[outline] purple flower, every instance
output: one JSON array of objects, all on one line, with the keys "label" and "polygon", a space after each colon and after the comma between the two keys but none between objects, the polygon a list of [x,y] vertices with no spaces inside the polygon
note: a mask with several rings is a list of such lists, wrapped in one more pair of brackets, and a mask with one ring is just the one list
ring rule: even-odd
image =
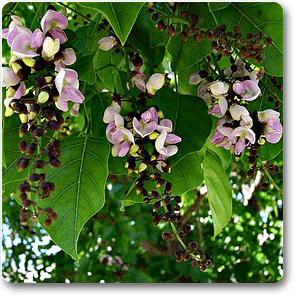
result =
[{"label": "purple flower", "polygon": [[152,106],[148,111],[144,112],[141,116],[141,120],[139,122],[135,116],[133,119],[133,127],[136,132],[143,138],[146,136],[151,134],[156,128],[158,120],[158,115],[156,109]]},{"label": "purple flower", "polygon": [[197,90],[197,95],[205,101],[207,105],[209,105],[211,104],[212,96],[210,92],[209,93],[208,89],[210,85],[210,82],[203,80],[200,84]]},{"label": "purple flower", "polygon": [[261,93],[261,91],[258,85],[254,81],[250,80],[246,80],[242,82],[238,80],[233,84],[233,89],[237,94],[242,96],[242,100],[248,101],[252,101],[256,99]]},{"label": "purple flower", "polygon": [[76,56],[75,51],[71,48],[67,48],[62,52],[63,54],[63,58],[60,60],[54,62],[55,66],[55,71],[59,72],[61,70],[59,69],[65,68],[66,65],[72,65],[76,60]]},{"label": "purple flower", "polygon": [[258,120],[262,123],[264,123],[263,132],[264,136],[265,136],[267,141],[271,143],[276,143],[281,139],[282,135],[282,130],[283,132],[282,126],[280,122],[280,113],[275,111],[271,109],[267,109],[267,110],[260,112],[258,112]]},{"label": "purple flower", "polygon": [[110,106],[107,107],[104,113],[103,118],[103,122],[106,123],[110,123],[115,121],[115,114],[119,114],[121,110],[121,106],[115,102],[112,102]]},{"label": "purple flower", "polygon": [[169,133],[172,132],[173,127],[172,125],[172,121],[168,119],[162,119],[159,124],[159,125],[156,126],[156,130],[160,132],[163,132],[161,131],[165,130]]},{"label": "purple flower", "polygon": [[246,145],[246,140],[249,141],[249,143],[254,144],[256,139],[255,134],[249,127],[243,126],[239,126],[233,130],[229,138],[235,140],[235,153],[236,155],[240,155],[241,153],[245,148],[248,145],[248,141],[247,144]]},{"label": "purple flower", "polygon": [[106,135],[108,140],[114,145],[112,148],[112,154],[114,157],[118,156],[122,157],[126,155],[128,152],[132,142],[134,145],[134,138],[132,132],[124,127],[124,120],[122,116],[117,113],[116,112],[114,116],[116,120],[110,123],[109,123],[106,129]]},{"label": "purple flower", "polygon": [[167,130],[163,130],[159,136],[157,138],[155,142],[155,147],[158,152],[159,153],[165,156],[169,157],[175,155],[178,151],[178,147],[174,145],[180,142],[181,142],[181,138],[174,134],[169,134],[168,135]]},{"label": "purple flower", "polygon": [[67,19],[62,13],[54,11],[55,10],[48,10],[46,14],[43,17],[41,21],[41,26],[44,33],[48,32],[49,30],[52,34],[51,30],[55,28],[64,29],[66,29],[68,26],[68,21]]},{"label": "purple flower", "polygon": [[21,80],[15,72],[11,69],[7,67],[2,67],[2,87],[8,87],[17,85],[20,81]]},{"label": "purple flower", "polygon": [[216,131],[212,136],[211,139],[211,143],[215,144],[218,147],[223,147],[228,150],[230,149],[234,141],[231,139],[231,135],[233,131],[233,128],[225,126],[222,125],[226,124],[227,120],[227,119],[222,118],[224,119],[221,119],[217,122]]},{"label": "purple flower", "polygon": [[59,97],[55,103],[58,108],[63,111],[67,111],[68,109],[68,101],[71,101],[77,103],[82,103],[84,99],[84,97],[82,93],[78,90],[79,86],[78,76],[77,72],[71,69],[62,68],[57,75],[55,79],[55,84],[57,89],[59,93]]},{"label": "purple flower", "polygon": [[143,92],[146,92],[146,82],[145,84],[146,75],[142,72],[141,68],[136,75],[131,78],[131,80],[136,87]]}]

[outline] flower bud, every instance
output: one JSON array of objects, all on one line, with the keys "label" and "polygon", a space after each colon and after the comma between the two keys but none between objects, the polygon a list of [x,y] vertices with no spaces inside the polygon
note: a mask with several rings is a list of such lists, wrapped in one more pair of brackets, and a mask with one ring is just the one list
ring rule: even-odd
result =
[{"label": "flower bud", "polygon": [[34,173],[32,174],[28,177],[28,180],[35,182],[38,181],[40,176],[39,175],[39,174]]},{"label": "flower bud", "polygon": [[115,47],[117,45],[117,41],[116,41],[115,37],[111,36],[107,37],[105,37],[101,38],[98,42],[98,45],[99,49],[103,50],[104,51],[108,51]]},{"label": "flower bud", "polygon": [[61,166],[61,162],[55,157],[51,157],[49,160],[49,163],[52,167],[57,168]]},{"label": "flower bud", "polygon": [[19,127],[19,135],[21,139],[27,132],[28,130],[28,124],[26,123],[22,123]]},{"label": "flower bud", "polygon": [[41,93],[40,91],[38,98],[38,102],[42,104],[43,103],[47,102],[49,98],[49,93],[46,91],[42,91]]},{"label": "flower bud", "polygon": [[9,106],[8,106],[5,111],[5,117],[9,117],[13,115],[14,114],[14,110]]},{"label": "flower bud", "polygon": [[29,159],[23,158],[18,162],[17,167],[18,171],[20,172],[27,168],[29,164]]},{"label": "flower bud", "polygon": [[18,145],[19,150],[21,153],[25,153],[26,152],[27,144],[25,140],[22,140]]},{"label": "flower bud", "polygon": [[165,240],[172,240],[173,238],[173,237],[170,233],[166,232],[163,232],[162,234],[162,238]]},{"label": "flower bud", "polygon": [[24,124],[28,122],[28,116],[29,115],[25,114],[21,113],[23,114],[19,114],[19,116],[21,123],[25,123]]}]

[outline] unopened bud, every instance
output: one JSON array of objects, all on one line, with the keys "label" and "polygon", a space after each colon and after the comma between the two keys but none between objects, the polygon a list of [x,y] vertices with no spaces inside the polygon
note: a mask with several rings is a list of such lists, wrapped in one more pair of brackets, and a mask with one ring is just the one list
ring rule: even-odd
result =
[{"label": "unopened bud", "polygon": [[19,114],[19,116],[21,123],[27,123],[28,121],[28,115],[26,114],[21,113],[23,114]]},{"label": "unopened bud", "polygon": [[101,50],[106,51],[108,51],[115,47],[117,45],[117,41],[116,41],[115,37],[111,36],[107,37],[105,37],[101,38],[98,42],[98,46]]},{"label": "unopened bud", "polygon": [[25,153],[26,152],[27,144],[25,140],[22,140],[18,145],[18,147],[21,153]]},{"label": "unopened bud", "polygon": [[42,104],[43,103],[47,102],[47,101],[49,98],[49,93],[46,91],[42,91],[41,93],[40,91],[38,98],[38,102]]},{"label": "unopened bud", "polygon": [[9,106],[8,106],[5,111],[5,117],[9,117],[13,115],[14,114],[14,110]]}]

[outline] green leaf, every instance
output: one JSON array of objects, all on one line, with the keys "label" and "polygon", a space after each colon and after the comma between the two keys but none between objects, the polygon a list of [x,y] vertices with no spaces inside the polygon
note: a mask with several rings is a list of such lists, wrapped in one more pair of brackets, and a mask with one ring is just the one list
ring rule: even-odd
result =
[{"label": "green leaf", "polygon": [[98,49],[94,57],[93,61],[93,65],[96,71],[98,78],[103,82],[103,88],[106,88],[112,92],[115,91],[121,94],[126,93],[126,86],[127,76],[125,72],[119,71],[118,67],[123,61],[124,57],[121,52],[117,53],[110,51],[103,51]]},{"label": "green leaf", "polygon": [[112,26],[115,33],[120,40],[122,45],[124,45],[128,37],[137,17],[140,10],[144,4],[144,2],[134,2],[130,3],[122,2],[88,2],[84,3],[80,3],[80,5],[96,9],[102,13],[104,17],[110,24]]},{"label": "green leaf", "polygon": [[195,64],[209,54],[212,50],[211,46],[211,42],[204,39],[200,42],[195,42],[192,37],[189,37],[187,41],[183,41],[180,34],[176,34],[175,36],[171,38],[167,46],[167,50],[172,57],[171,67],[173,71],[185,69]]},{"label": "green leaf", "polygon": [[78,57],[77,60],[73,66],[72,64],[72,69],[76,70],[78,74],[78,79],[84,81],[85,81],[89,84],[94,84],[96,80],[96,74],[95,72],[93,63],[94,55],[87,55],[89,56]]},{"label": "green leaf", "polygon": [[265,58],[262,64],[264,71],[270,75],[281,77],[283,76],[283,9],[277,2],[231,2],[230,5],[223,9],[220,9],[214,13],[217,19],[219,24],[225,24],[228,30],[233,30],[234,26],[239,26],[241,30],[242,36],[246,36],[249,32],[256,33],[261,31],[265,33],[265,37],[270,36],[273,40],[271,47],[265,48],[264,53]]},{"label": "green leaf", "polygon": [[205,182],[206,182],[209,205],[212,212],[212,218],[214,229],[214,238],[218,235],[226,225],[231,217],[232,213],[232,191],[227,175],[224,170],[222,163],[217,154],[209,149],[207,149],[203,164]]},{"label": "green leaf", "polygon": [[[86,137],[71,137],[63,139],[60,158],[62,163],[61,167],[47,171],[47,181],[54,182],[56,189],[49,198],[39,201],[38,205],[42,207],[50,207],[57,213],[58,217],[56,221],[52,222],[51,226],[44,228],[56,244],[77,261],[78,261],[77,243],[80,232],[85,223],[96,213],[103,207],[105,200],[105,185],[108,173],[107,163],[109,152],[109,147],[108,143],[104,138],[100,139],[94,139]],[[46,216],[40,215],[38,219],[42,225]]]},{"label": "green leaf", "polygon": [[[160,47],[151,48],[151,39],[150,37],[153,31],[160,31],[154,26],[154,22],[152,20],[151,14],[147,12],[147,8],[141,10],[133,27],[128,38],[128,43],[134,48],[141,52],[144,57],[148,60],[147,65],[151,67],[159,64],[163,60],[165,51],[165,47],[159,46]],[[165,40],[167,40],[167,36],[165,32]],[[141,36],[147,37],[149,38],[141,38]]]}]

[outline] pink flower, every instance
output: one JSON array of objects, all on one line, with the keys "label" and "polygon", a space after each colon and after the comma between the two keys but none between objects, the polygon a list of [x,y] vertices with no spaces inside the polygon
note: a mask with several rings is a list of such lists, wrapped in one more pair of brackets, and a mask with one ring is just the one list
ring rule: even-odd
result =
[{"label": "pink flower", "polygon": [[11,47],[12,54],[19,58],[32,58],[40,55],[36,53],[36,51],[44,41],[44,36],[40,34],[40,33],[37,29],[34,33],[34,35],[31,31],[29,32],[24,32],[20,33],[13,39]]},{"label": "pink flower", "polygon": [[98,42],[98,45],[99,49],[103,50],[104,51],[108,51],[115,47],[117,45],[117,41],[116,41],[115,37],[111,36],[107,37],[105,37],[101,38]]},{"label": "pink flower", "polygon": [[163,132],[161,131],[165,130],[169,133],[172,132],[173,127],[172,125],[172,121],[168,119],[162,119],[159,124],[159,125],[156,126],[156,130],[160,132]]},{"label": "pink flower", "polygon": [[76,56],[75,51],[71,48],[67,48],[61,53],[63,53],[63,57],[61,60],[57,61],[54,62],[55,66],[55,71],[59,72],[61,68],[65,68],[66,65],[72,65],[76,60]]},{"label": "pink flower", "polygon": [[17,85],[20,81],[21,80],[15,72],[11,69],[7,67],[2,67],[2,87],[6,87],[13,86]]},{"label": "pink flower", "polygon": [[156,128],[158,120],[158,115],[156,109],[152,106],[148,111],[144,112],[141,116],[141,120],[139,122],[136,117],[134,117],[133,122],[133,127],[136,132],[143,138],[146,136],[151,134]]},{"label": "pink flower", "polygon": [[271,143],[276,143],[281,139],[282,135],[282,126],[280,122],[280,113],[275,111],[271,109],[267,109],[267,110],[260,112],[258,112],[258,118],[259,122],[264,123],[263,132],[265,136],[267,141]]},{"label": "pink flower", "polygon": [[136,87],[143,92],[146,92],[146,82],[145,84],[146,75],[142,72],[141,68],[136,75],[131,78],[131,80]]},{"label": "pink flower", "polygon": [[115,114],[119,114],[121,110],[121,106],[115,102],[112,102],[110,106],[107,107],[104,113],[103,118],[103,122],[106,123],[110,123],[115,121]]},{"label": "pink flower", "polygon": [[50,9],[47,12],[43,17],[41,21],[41,26],[44,33],[45,33],[52,30],[53,28],[66,29],[68,26],[68,21],[66,17],[61,13]]},{"label": "pink flower", "polygon": [[248,144],[248,142],[246,145],[246,140],[250,141],[249,142],[249,143],[254,144],[256,139],[255,134],[249,127],[244,126],[240,126],[240,127],[235,128],[232,132],[229,138],[235,140],[235,154],[238,155],[243,151]]},{"label": "pink flower", "polygon": [[244,126],[252,127],[253,123],[252,119],[249,114],[249,111],[243,106],[238,105],[236,104],[237,105],[232,105],[230,108],[230,113],[233,119],[236,120],[242,120],[241,125]]},{"label": "pink flower", "polygon": [[42,52],[42,57],[47,61],[52,60],[57,52],[59,51],[60,47],[60,43],[59,39],[54,39],[54,40],[50,37],[46,37],[46,39],[44,40]]},{"label": "pink flower", "polygon": [[258,85],[254,81],[250,80],[246,80],[242,82],[238,80],[233,84],[233,89],[237,94],[242,96],[242,100],[248,101],[252,101],[256,99],[261,93],[261,91]]},{"label": "pink flower", "polygon": [[79,86],[78,75],[76,71],[70,69],[62,68],[57,75],[55,79],[55,84],[59,94],[58,100],[56,101],[56,105],[59,109],[63,111],[67,111],[68,109],[68,101],[71,101],[77,103],[82,103],[84,99],[84,97],[82,93],[78,90]]},{"label": "pink flower", "polygon": [[164,75],[159,73],[156,73],[152,75],[151,76],[146,84],[146,88],[148,93],[151,95],[155,95],[158,90],[162,88],[165,82],[165,77]]},{"label": "pink flower", "polygon": [[207,105],[209,105],[211,104],[212,96],[210,92],[209,93],[208,88],[210,85],[209,81],[203,80],[200,84],[197,90],[197,95],[205,101]]},{"label": "pink flower", "polygon": [[122,157],[126,155],[128,152],[132,142],[134,145],[134,138],[132,132],[124,127],[124,120],[122,116],[117,113],[116,112],[114,116],[116,120],[110,123],[109,123],[106,129],[106,135],[108,140],[114,145],[112,148],[112,154],[114,157],[118,156]]},{"label": "pink flower", "polygon": [[163,130],[159,136],[157,138],[155,142],[155,147],[158,152],[159,153],[165,156],[169,157],[175,155],[178,151],[178,147],[174,145],[180,142],[181,142],[181,138],[174,134],[169,134],[168,135],[167,130]]},{"label": "pink flower", "polygon": [[70,113],[71,116],[75,116],[75,117],[79,116],[79,112],[80,104],[78,103],[74,103],[73,107],[71,108]]},{"label": "pink flower", "polygon": [[233,128],[225,126],[222,125],[226,124],[227,120],[223,118],[224,119],[221,119],[217,122],[216,131],[212,136],[211,139],[211,143],[215,144],[218,147],[223,147],[228,150],[230,149],[234,141],[233,140],[231,137],[232,131],[233,133]]}]

